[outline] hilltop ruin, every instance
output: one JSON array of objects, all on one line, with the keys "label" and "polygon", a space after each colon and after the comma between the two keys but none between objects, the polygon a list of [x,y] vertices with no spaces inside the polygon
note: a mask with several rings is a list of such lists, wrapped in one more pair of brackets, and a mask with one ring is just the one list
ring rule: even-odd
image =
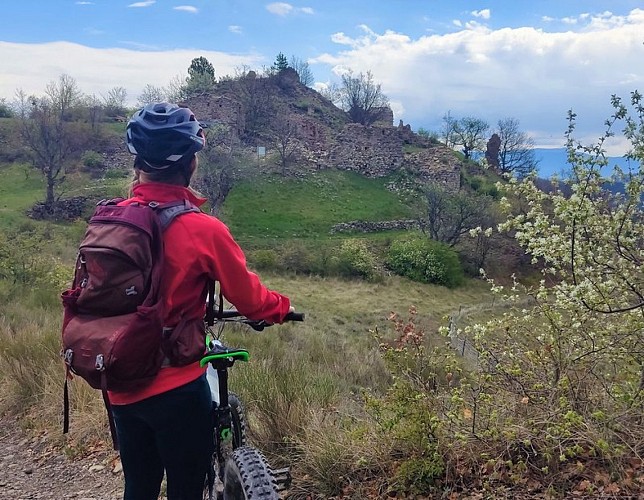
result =
[{"label": "hilltop ruin", "polygon": [[227,143],[251,150],[263,145],[269,153],[280,139],[280,134],[291,134],[291,144],[297,144],[299,163],[316,170],[331,168],[354,171],[369,177],[384,177],[403,168],[424,180],[435,180],[454,190],[458,190],[460,183],[460,162],[450,149],[441,144],[436,144],[415,133],[401,121],[395,127],[393,113],[390,108],[382,109],[379,120],[370,126],[351,123],[348,114],[316,91],[301,84],[295,71],[289,68],[274,75],[262,77],[251,71],[243,76],[218,82],[211,92],[189,98],[185,101],[201,121],[212,126],[223,126],[227,130]]}]

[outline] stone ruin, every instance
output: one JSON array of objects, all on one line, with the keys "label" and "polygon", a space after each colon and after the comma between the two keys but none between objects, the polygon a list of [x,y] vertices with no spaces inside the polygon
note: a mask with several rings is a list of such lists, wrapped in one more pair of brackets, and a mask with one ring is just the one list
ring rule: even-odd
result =
[{"label": "stone ruin", "polygon": [[[272,111],[287,115],[289,122],[295,124],[301,152],[300,157],[313,169],[333,168],[354,171],[368,177],[383,177],[403,168],[424,180],[435,180],[456,191],[460,186],[460,163],[451,150],[440,144],[433,144],[413,132],[409,124],[405,125],[401,120],[397,126],[393,125],[393,111],[389,108],[383,109],[379,120],[371,126],[350,123],[347,113],[338,108],[316,91],[300,84],[295,70],[284,70],[276,75],[262,78],[251,72],[239,80],[231,80],[220,82],[212,93],[190,98],[187,103],[200,120],[210,124],[222,124],[228,127],[231,143],[244,145],[249,101],[248,89],[258,93],[254,98],[266,99],[278,104]],[[265,142],[270,154],[270,140],[271,130],[267,129]],[[256,137],[247,147],[254,148],[258,142]]]}]

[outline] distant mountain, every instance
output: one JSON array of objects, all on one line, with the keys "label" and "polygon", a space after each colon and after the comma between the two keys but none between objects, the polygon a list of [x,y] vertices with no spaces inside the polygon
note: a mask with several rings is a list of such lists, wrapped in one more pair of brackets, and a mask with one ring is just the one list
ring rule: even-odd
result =
[{"label": "distant mountain", "polygon": [[[538,170],[539,177],[548,178],[555,174],[559,175],[568,173],[571,167],[567,162],[567,153],[565,148],[555,148],[551,149],[539,148],[534,149],[536,159],[539,161]],[[609,157],[610,166],[618,165],[627,171],[629,167],[637,166],[633,162],[621,157]]]}]

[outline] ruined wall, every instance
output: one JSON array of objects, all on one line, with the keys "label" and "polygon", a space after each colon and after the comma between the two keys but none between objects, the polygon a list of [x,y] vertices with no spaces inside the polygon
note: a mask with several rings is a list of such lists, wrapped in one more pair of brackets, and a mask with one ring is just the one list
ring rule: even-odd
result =
[{"label": "ruined wall", "polygon": [[368,177],[382,177],[387,175],[401,167],[403,160],[402,141],[395,127],[368,127],[358,124],[347,124],[336,138],[336,144],[331,150],[329,156],[330,166],[343,170],[349,170],[358,172]]},{"label": "ruined wall", "polygon": [[389,127],[393,126],[394,120],[393,110],[388,106],[383,107],[375,108],[373,111],[378,113],[378,119],[371,125],[376,126],[380,126]]},{"label": "ruined wall", "polygon": [[457,191],[460,187],[460,172],[461,164],[450,149],[441,145],[437,145],[433,147],[404,155],[403,166],[410,171],[417,175],[421,180],[439,182],[452,191]]},{"label": "ruined wall", "polygon": [[239,143],[240,139],[245,129],[245,118],[244,107],[240,101],[228,95],[202,95],[191,97],[186,103],[194,113],[198,120],[207,125],[221,124],[228,127],[230,136],[228,142],[234,144]]},{"label": "ruined wall", "polygon": [[331,229],[331,233],[355,232],[368,233],[387,231],[395,231],[402,230],[417,229],[421,226],[418,220],[410,219],[404,219],[402,220],[378,221],[354,221],[335,224]]},{"label": "ruined wall", "polygon": [[330,167],[358,172],[368,177],[383,177],[403,167],[417,175],[423,181],[436,181],[455,191],[460,188],[460,163],[451,150],[441,145],[428,146],[423,140],[422,149],[412,153],[404,153],[404,144],[420,145],[410,127],[401,123],[398,127],[367,127],[357,124],[347,124],[335,139],[335,145],[331,149],[326,163]]}]

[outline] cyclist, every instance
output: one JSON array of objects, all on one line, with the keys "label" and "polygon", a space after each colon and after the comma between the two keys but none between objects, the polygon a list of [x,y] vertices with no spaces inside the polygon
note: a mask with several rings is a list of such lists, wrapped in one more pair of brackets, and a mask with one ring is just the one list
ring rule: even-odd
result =
[{"label": "cyclist", "polygon": [[[157,500],[165,470],[167,480],[167,496],[169,500],[200,500],[212,450],[212,402],[204,371],[197,361],[204,350],[203,320],[207,287],[214,280],[218,281],[224,297],[248,318],[280,324],[291,309],[288,297],[265,288],[257,276],[247,269],[245,256],[225,225],[215,217],[201,212],[191,212],[177,217],[164,233],[165,256],[162,282],[166,312],[165,324],[172,328],[163,329],[177,358],[161,369],[151,385],[133,392],[109,392],[125,477],[125,500]],[[126,138],[128,150],[135,155],[132,195],[122,204],[186,200],[197,206],[206,202],[188,186],[197,166],[197,154],[205,145],[204,131],[190,109],[169,103],[154,103],[146,106],[135,113],[127,125]]]}]

